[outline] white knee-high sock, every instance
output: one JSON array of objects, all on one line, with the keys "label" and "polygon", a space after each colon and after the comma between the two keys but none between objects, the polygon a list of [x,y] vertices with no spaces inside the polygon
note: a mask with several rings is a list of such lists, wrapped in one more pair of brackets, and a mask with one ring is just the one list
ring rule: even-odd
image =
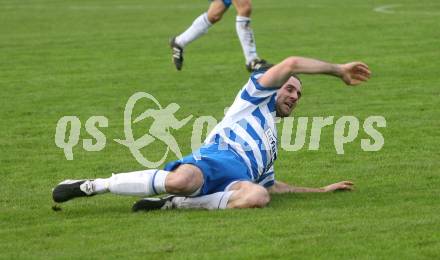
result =
[{"label": "white knee-high sock", "polygon": [[188,44],[193,41],[195,40],[207,32],[210,27],[212,26],[211,22],[209,22],[208,18],[207,13],[203,13],[203,14],[196,18],[190,27],[184,32],[178,36],[176,37],[175,42],[180,46],[183,48]]},{"label": "white knee-high sock", "polygon": [[172,200],[173,207],[178,208],[194,208],[192,209],[200,208],[212,210],[217,209],[226,209],[229,199],[234,191],[228,191],[226,192],[218,192],[213,194],[197,197],[174,197]]},{"label": "white knee-high sock", "polygon": [[238,16],[236,18],[236,28],[237,34],[241,44],[246,61],[246,64],[249,64],[252,60],[257,59],[259,59],[256,50],[256,45],[254,36],[253,31],[250,25],[251,21],[250,17]]},{"label": "white knee-high sock", "polygon": [[121,195],[140,196],[149,196],[154,195],[161,194],[166,192],[165,187],[165,181],[166,177],[169,173],[168,171],[158,170],[143,170],[145,171],[140,171],[125,173],[114,174],[110,178],[104,179],[96,179],[92,181],[94,193],[98,194],[107,192],[111,192],[115,194]]},{"label": "white knee-high sock", "polygon": [[109,192],[110,178],[99,178],[92,180],[92,182],[93,192],[96,194],[100,194],[104,193]]}]

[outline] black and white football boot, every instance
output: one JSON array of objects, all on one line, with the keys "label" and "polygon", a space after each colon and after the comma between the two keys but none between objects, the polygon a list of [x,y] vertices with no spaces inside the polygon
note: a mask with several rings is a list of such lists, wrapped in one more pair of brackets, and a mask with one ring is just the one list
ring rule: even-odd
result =
[{"label": "black and white football boot", "polygon": [[183,57],[183,53],[184,51],[182,47],[178,45],[175,41],[175,37],[172,37],[170,41],[170,46],[172,50],[172,60],[176,68],[176,69],[180,71],[182,68],[184,59]]},{"label": "black and white football boot", "polygon": [[247,70],[250,72],[254,72],[262,70],[267,70],[273,66],[274,65],[270,63],[263,59],[256,59],[250,62],[250,63],[246,65]]},{"label": "black and white football boot", "polygon": [[176,197],[172,195],[161,198],[146,198],[136,201],[132,207],[132,211],[134,212],[143,211],[161,210],[169,209],[173,208],[172,198]]},{"label": "black and white football boot", "polygon": [[92,180],[65,180],[57,185],[53,190],[52,193],[53,200],[58,203],[65,202],[78,197],[92,196],[95,195]]}]

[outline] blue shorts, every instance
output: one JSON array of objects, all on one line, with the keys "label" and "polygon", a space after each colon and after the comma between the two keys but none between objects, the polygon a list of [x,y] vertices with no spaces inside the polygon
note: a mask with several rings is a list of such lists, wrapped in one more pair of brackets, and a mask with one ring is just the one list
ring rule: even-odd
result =
[{"label": "blue shorts", "polygon": [[164,170],[171,171],[175,169],[182,164],[191,164],[196,166],[202,171],[204,178],[204,183],[200,193],[198,196],[210,194],[222,191],[230,184],[235,181],[251,181],[251,176],[247,167],[243,160],[230,148],[226,149],[219,149],[219,144],[210,144],[201,147],[200,149],[189,155],[179,160],[171,162],[165,165]]},{"label": "blue shorts", "polygon": [[[232,3],[232,0],[225,0],[221,1],[223,2],[226,8],[229,8]],[[213,0],[210,0],[211,3]]]}]

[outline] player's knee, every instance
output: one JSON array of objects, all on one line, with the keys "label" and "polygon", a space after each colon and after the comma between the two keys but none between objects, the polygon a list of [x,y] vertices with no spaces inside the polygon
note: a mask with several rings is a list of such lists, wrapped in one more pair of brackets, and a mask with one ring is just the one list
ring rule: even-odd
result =
[{"label": "player's knee", "polygon": [[248,202],[251,206],[252,207],[256,207],[261,208],[266,206],[270,201],[270,197],[268,192],[263,188],[262,188],[257,191],[254,192],[254,196],[251,197],[249,202]]},{"label": "player's knee", "polygon": [[236,7],[238,16],[250,17],[252,12],[252,6],[250,1],[245,1]]},{"label": "player's knee", "polygon": [[247,187],[248,191],[246,191],[246,196],[245,200],[246,200],[247,207],[252,208],[261,208],[266,206],[270,201],[270,196],[268,192],[264,187],[255,184],[248,188]]},{"label": "player's knee", "polygon": [[222,19],[223,13],[208,13],[208,19],[211,24],[214,24],[218,22]]},{"label": "player's knee", "polygon": [[201,185],[201,181],[199,177],[196,173],[188,172],[175,172],[168,175],[166,181],[166,190],[168,193],[177,194],[187,195],[191,194],[198,189]]}]

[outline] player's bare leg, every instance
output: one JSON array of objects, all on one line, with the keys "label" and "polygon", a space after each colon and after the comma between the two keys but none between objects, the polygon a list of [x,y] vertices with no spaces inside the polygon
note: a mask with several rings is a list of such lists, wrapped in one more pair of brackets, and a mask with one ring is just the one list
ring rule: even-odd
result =
[{"label": "player's bare leg", "polygon": [[231,186],[230,191],[234,191],[229,199],[227,204],[227,208],[261,208],[266,206],[270,201],[270,196],[266,188],[260,185],[256,184],[246,181],[240,181]]},{"label": "player's bare leg", "polygon": [[165,185],[166,192],[171,194],[180,195],[184,194],[187,195],[196,195],[199,191],[202,186],[204,181],[202,171],[197,167],[193,165],[189,164],[182,164],[172,171],[167,177]]},{"label": "player's bare leg", "polygon": [[210,23],[213,24],[214,24],[220,21],[228,9],[222,2],[221,0],[214,0],[210,5],[207,12],[207,17]]}]

